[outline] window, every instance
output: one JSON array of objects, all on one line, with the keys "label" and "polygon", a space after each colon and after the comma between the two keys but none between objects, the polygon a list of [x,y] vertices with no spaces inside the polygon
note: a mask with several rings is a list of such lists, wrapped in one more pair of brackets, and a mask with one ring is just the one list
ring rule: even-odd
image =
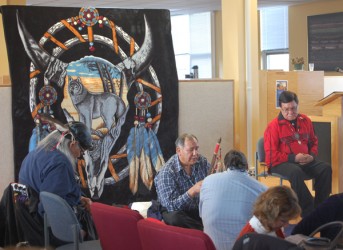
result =
[{"label": "window", "polygon": [[262,69],[275,70],[281,70],[288,71],[289,69],[289,56],[288,49],[283,49],[285,50],[268,50],[262,51]]},{"label": "window", "polygon": [[211,42],[212,32],[211,27],[212,19],[212,15],[209,11],[204,13],[200,13],[188,15],[171,16],[171,19],[173,43],[177,70],[179,79],[185,79],[187,74],[189,76],[192,71],[192,67],[196,65],[198,66],[199,78],[212,78],[212,53],[211,49],[212,47]]},{"label": "window", "polygon": [[261,40],[262,62],[262,69],[279,69],[287,71],[289,70],[289,64],[288,41],[288,7],[271,7],[269,8],[262,8],[260,11],[260,28]]}]

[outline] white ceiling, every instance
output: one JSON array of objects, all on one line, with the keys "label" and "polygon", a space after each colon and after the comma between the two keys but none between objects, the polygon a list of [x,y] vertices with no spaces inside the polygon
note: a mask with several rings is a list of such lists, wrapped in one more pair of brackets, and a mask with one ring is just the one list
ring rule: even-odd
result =
[{"label": "white ceiling", "polygon": [[[118,8],[141,9],[169,9],[172,15],[195,13],[218,10],[222,9],[221,8],[221,0],[27,0],[27,5],[38,6],[47,6],[80,7],[110,8]],[[276,6],[285,6],[296,4],[317,1],[319,0],[258,0],[258,8]],[[231,1],[229,0],[222,0],[225,1]]]}]

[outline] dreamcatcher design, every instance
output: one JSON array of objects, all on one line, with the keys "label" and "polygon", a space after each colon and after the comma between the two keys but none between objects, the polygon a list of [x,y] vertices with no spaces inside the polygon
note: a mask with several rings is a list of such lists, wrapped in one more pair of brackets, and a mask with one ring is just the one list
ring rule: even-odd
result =
[{"label": "dreamcatcher design", "polygon": [[154,174],[153,169],[157,170],[158,172],[164,163],[164,161],[160,147],[156,136],[152,129],[152,119],[149,110],[151,106],[151,96],[146,92],[142,91],[137,93],[134,99],[134,103],[136,107],[136,114],[134,117],[134,128],[131,129],[127,142],[127,147],[130,177],[130,189],[132,193],[136,193],[138,189],[138,182],[139,176],[146,187],[150,190],[153,183]]},{"label": "dreamcatcher design", "polygon": [[[103,92],[108,92],[117,95],[124,100],[126,107],[125,114],[117,119],[116,124],[105,134],[98,128],[92,129],[92,136],[94,141],[95,149],[91,151],[85,161],[79,161],[78,166],[81,182],[84,187],[88,186],[93,198],[100,198],[104,185],[113,185],[126,177],[130,174],[130,188],[133,194],[137,193],[138,177],[139,172],[143,182],[147,188],[151,188],[154,172],[158,170],[164,162],[161,150],[156,136],[159,126],[162,110],[162,95],[159,80],[154,69],[151,65],[146,67],[145,74],[149,75],[150,81],[140,78],[140,72],[138,56],[140,47],[131,36],[126,33],[122,28],[106,17],[100,15],[97,9],[89,7],[80,9],[78,16],[67,18],[56,23],[48,29],[39,41],[39,47],[47,50],[52,44],[54,48],[50,50],[51,58],[47,69],[36,67],[35,59],[31,57],[30,74],[30,108],[33,119],[39,121],[42,114],[54,116],[53,108],[61,108],[55,106],[58,98],[58,93],[52,84],[63,89],[66,99],[67,93],[66,75],[71,73],[70,67],[75,63],[82,64],[93,72],[98,71],[103,87]],[[115,152],[110,152],[121,132],[121,127],[124,123],[132,100],[127,100],[126,94],[133,85],[137,92],[133,102],[137,110],[133,126],[128,136],[127,143]],[[88,43],[89,55],[76,61],[66,63],[59,60],[64,53],[72,53],[72,47],[84,43]],[[106,60],[91,55],[97,48],[96,43],[102,44],[120,58],[121,62],[115,65]],[[115,170],[115,164],[126,157],[129,165],[125,167],[117,174]],[[100,33],[98,29],[110,29],[112,37],[108,38]],[[130,51],[126,54],[119,44],[122,40],[129,45]],[[57,39],[63,31],[72,35],[64,41]],[[39,90],[39,101],[37,103],[36,90],[43,77],[44,85]],[[75,119],[65,108],[64,113],[67,120]],[[107,167],[111,173],[111,177],[105,178],[105,174]],[[84,168],[88,175],[91,179],[85,180],[83,173]],[[126,72],[130,72],[129,77],[122,77]],[[50,73],[58,68],[53,76]],[[146,33],[150,32],[146,27]],[[57,72],[59,77],[56,81]]]}]

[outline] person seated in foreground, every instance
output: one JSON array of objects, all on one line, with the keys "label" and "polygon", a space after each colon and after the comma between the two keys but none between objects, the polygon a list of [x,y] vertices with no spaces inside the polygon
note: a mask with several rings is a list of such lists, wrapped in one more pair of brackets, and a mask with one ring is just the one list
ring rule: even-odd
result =
[{"label": "person seated in foreground", "polygon": [[[288,91],[284,91],[279,96],[279,100],[280,111],[279,115],[270,122],[267,127],[264,134],[264,147],[266,156],[265,160],[270,172],[279,174],[286,177],[289,181],[293,190],[297,194],[302,211],[302,218],[310,213],[322,202],[329,197],[331,192],[332,174],[332,170],[330,164],[320,161],[316,157],[318,154],[318,139],[315,133],[312,122],[308,116],[298,113],[299,107],[299,100],[295,93]],[[314,182],[315,198],[313,199],[312,195],[304,182],[308,178],[313,178]]]},{"label": "person seated in foreground", "polygon": [[161,211],[163,219],[166,224],[188,228],[203,230],[203,226],[202,221],[199,215],[199,194],[203,179],[206,177],[210,167],[210,164],[205,157],[199,154],[198,138],[191,134],[183,134],[175,141],[176,149],[176,154],[171,157],[157,174],[154,180],[159,201],[162,207],[162,211]]},{"label": "person seated in foreground", "polygon": [[[343,221],[343,193],[339,193],[331,196],[317,207],[314,211],[305,217],[296,225],[291,234],[293,235],[300,234],[308,236],[318,228],[323,225],[330,222],[337,221]],[[337,233],[337,229],[329,229],[321,232],[321,237],[326,237],[330,239],[333,239]]]},{"label": "person seated in foreground", "polygon": [[204,232],[210,236],[218,250],[231,249],[241,230],[252,215],[253,205],[259,194],[267,190],[267,187],[248,175],[248,163],[246,157],[242,152],[235,150],[231,150],[225,155],[224,162],[224,166],[227,170],[223,172],[210,175],[205,178],[201,187],[200,196],[199,212],[203,222],[204,228]]},{"label": "person seated in foreground", "polygon": [[[42,205],[39,201],[39,192],[46,191],[56,194],[65,199],[72,208],[82,207],[81,211],[89,211],[91,202],[89,198],[81,196],[81,189],[75,175],[76,171],[77,158],[81,157],[82,154],[92,146],[92,138],[89,130],[82,122],[72,122],[67,125],[68,129],[64,131],[55,130],[39,142],[38,146],[26,156],[22,163],[19,174],[19,183],[26,185],[30,191],[29,204],[33,204],[33,207],[28,207],[23,203],[21,209],[19,209],[19,215],[21,224],[25,226],[24,230],[27,234],[28,241],[31,246],[44,246],[43,217],[44,210]],[[55,241],[56,246],[62,242]]]},{"label": "person seated in foreground", "polygon": [[239,237],[243,236],[244,234],[253,232],[278,237],[284,239],[285,236],[282,230],[283,227],[288,225],[289,220],[295,219],[301,214],[301,209],[298,203],[298,199],[294,191],[290,188],[286,186],[276,186],[270,188],[259,196],[256,201],[254,205],[253,212],[253,216],[240,232]]}]

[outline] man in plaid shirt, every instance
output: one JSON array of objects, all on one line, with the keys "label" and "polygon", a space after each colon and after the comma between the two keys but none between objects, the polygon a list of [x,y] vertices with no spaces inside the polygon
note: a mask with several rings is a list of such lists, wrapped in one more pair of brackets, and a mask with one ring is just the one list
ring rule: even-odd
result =
[{"label": "man in plaid shirt", "polygon": [[202,221],[199,215],[199,194],[203,179],[207,176],[210,166],[210,164],[205,157],[199,154],[198,140],[194,135],[188,134],[182,134],[176,141],[176,154],[171,157],[162,168],[155,178],[155,182],[158,198],[162,208],[162,215],[163,219],[166,224],[188,228],[193,228],[203,230],[203,226]]}]

